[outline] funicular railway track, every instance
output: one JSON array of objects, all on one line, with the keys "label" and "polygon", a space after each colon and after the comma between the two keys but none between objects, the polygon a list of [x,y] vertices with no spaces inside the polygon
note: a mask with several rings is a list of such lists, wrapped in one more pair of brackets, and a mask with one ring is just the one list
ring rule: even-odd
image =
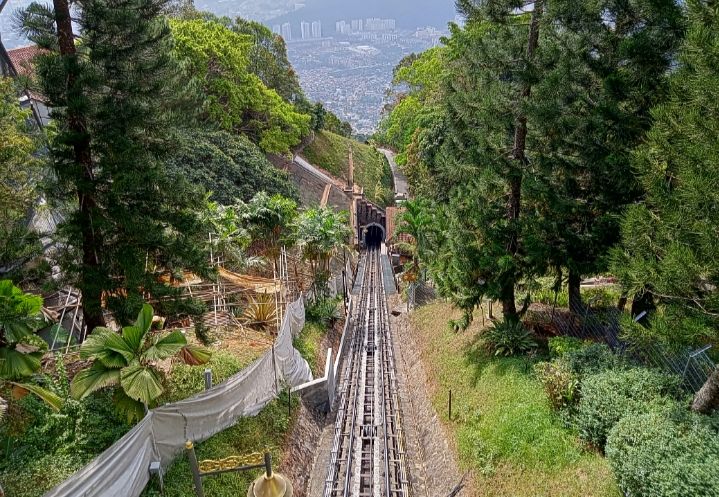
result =
[{"label": "funicular railway track", "polygon": [[410,497],[410,492],[394,358],[380,259],[380,250],[371,247],[363,256],[364,262],[362,285],[358,303],[353,314],[353,332],[338,391],[333,442],[323,497]]}]

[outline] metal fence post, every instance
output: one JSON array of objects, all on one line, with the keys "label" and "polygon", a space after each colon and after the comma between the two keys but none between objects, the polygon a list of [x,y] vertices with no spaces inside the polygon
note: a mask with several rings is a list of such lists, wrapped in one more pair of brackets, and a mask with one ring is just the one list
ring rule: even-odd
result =
[{"label": "metal fence post", "polygon": [[212,388],[213,384],[213,379],[212,370],[208,368],[204,370],[204,378],[205,390],[208,390]]},{"label": "metal fence post", "polygon": [[196,497],[204,497],[204,493],[202,483],[202,479],[200,473],[199,465],[197,460],[193,442],[191,440],[187,440],[185,446],[192,473],[194,486],[195,488]]}]

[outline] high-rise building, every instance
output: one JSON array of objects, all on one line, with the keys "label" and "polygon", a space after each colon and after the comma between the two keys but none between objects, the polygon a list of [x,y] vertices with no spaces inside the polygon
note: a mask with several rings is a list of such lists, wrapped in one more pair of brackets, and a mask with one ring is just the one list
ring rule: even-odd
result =
[{"label": "high-rise building", "polygon": [[291,41],[292,39],[292,28],[290,23],[288,22],[282,24],[281,29],[281,34],[285,41]]},{"label": "high-rise building", "polygon": [[321,21],[313,21],[312,24],[311,28],[312,38],[321,38],[322,36],[322,32]]},{"label": "high-rise building", "polygon": [[277,24],[275,25],[273,25],[273,30],[272,28],[273,33],[280,35],[282,34],[281,29],[281,25]]},{"label": "high-rise building", "polygon": [[359,32],[363,31],[363,20],[361,19],[353,19],[351,22],[351,28],[353,32]]},{"label": "high-rise building", "polygon": [[311,38],[311,28],[310,23],[306,22],[307,21],[302,21],[300,25],[301,27],[301,36],[302,40],[307,40]]},{"label": "high-rise building", "polygon": [[394,30],[396,27],[396,19],[390,19],[368,18],[365,22],[364,26],[366,30],[371,31],[377,31]]}]

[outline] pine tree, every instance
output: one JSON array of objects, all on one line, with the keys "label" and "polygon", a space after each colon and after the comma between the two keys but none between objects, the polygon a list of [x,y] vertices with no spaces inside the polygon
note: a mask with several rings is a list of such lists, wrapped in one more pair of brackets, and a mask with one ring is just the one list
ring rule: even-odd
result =
[{"label": "pine tree", "polygon": [[538,267],[568,268],[570,308],[577,312],[583,308],[579,291],[581,276],[607,270],[607,250],[618,241],[620,215],[626,205],[638,199],[641,191],[630,168],[631,152],[642,140],[651,124],[650,111],[666,94],[666,75],[682,36],[682,11],[674,0],[647,2],[643,0],[586,2],[571,0],[553,0],[547,14],[554,28],[546,41],[542,56],[543,76],[536,86],[528,110],[531,132],[528,144],[532,167],[526,183],[528,211],[526,248]]},{"label": "pine tree", "polygon": [[172,45],[169,27],[161,15],[165,0],[85,0],[77,2],[77,23],[82,41],[76,46],[66,0],[55,0],[54,12],[34,4],[25,14],[25,25],[32,36],[52,50],[37,63],[41,86],[51,108],[59,131],[51,144],[51,165],[57,178],[54,193],[60,201],[73,202],[69,195],[75,195],[77,207],[58,231],[64,246],[63,270],[82,291],[86,326],[91,327],[101,323],[103,296],[121,322],[130,322],[146,296],[161,297],[175,295],[176,291],[160,281],[164,273],[176,274],[185,267],[205,271],[204,235],[197,209],[205,204],[202,192],[175,177],[168,175],[163,161],[172,147],[174,134],[180,122],[192,122],[192,114],[181,89],[187,87],[178,78],[177,67],[171,56]]},{"label": "pine tree", "polygon": [[493,1],[481,2],[465,1],[457,4],[468,17],[467,29],[461,30],[455,27],[449,45],[450,76],[445,97],[447,131],[444,152],[452,158],[446,160],[444,180],[453,186],[449,206],[456,228],[452,232],[459,240],[449,243],[453,246],[450,257],[468,256],[454,264],[464,274],[456,281],[461,285],[453,291],[467,313],[479,304],[482,296],[501,299],[505,320],[517,321],[519,315],[515,300],[515,286],[524,273],[521,218],[523,180],[527,167],[526,143],[528,128],[525,107],[537,78],[535,70],[544,2]]},{"label": "pine tree", "polygon": [[[669,345],[682,346],[715,343],[719,338],[719,259],[716,252],[719,241],[719,103],[716,92],[719,85],[719,3],[696,0],[689,1],[690,27],[681,55],[679,67],[671,77],[671,96],[668,102],[653,110],[654,122],[646,143],[639,149],[635,166],[646,195],[643,203],[630,206],[622,225],[622,246],[613,253],[613,270],[631,293],[648,296],[658,307],[651,319],[650,338]],[[693,408],[706,413],[719,406],[719,368],[712,375],[696,397]]]}]

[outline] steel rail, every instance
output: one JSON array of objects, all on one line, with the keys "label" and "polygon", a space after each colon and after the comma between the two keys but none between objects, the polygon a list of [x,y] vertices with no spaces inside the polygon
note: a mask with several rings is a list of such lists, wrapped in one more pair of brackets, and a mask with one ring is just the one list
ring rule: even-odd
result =
[{"label": "steel rail", "polygon": [[352,333],[349,355],[343,367],[343,377],[337,401],[338,408],[335,423],[332,451],[325,482],[324,497],[409,497],[411,491],[407,468],[393,348],[380,254],[378,249],[370,249],[363,254],[362,282],[359,303],[350,317],[353,321],[349,328]]}]

